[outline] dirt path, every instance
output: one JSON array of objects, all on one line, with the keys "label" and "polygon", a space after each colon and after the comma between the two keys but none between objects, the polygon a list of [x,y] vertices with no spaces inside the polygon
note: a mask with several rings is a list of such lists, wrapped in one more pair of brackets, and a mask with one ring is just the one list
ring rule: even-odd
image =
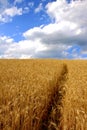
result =
[{"label": "dirt path", "polygon": [[61,119],[62,121],[62,113],[63,105],[62,101],[64,97],[65,92],[64,87],[64,85],[67,79],[68,71],[66,63],[65,65],[64,63],[62,71],[56,82],[55,86],[53,86],[53,90],[54,89],[51,94],[51,97],[46,108],[45,107],[45,111],[44,111],[41,119],[40,124],[39,130],[54,130],[58,129],[62,130]]}]

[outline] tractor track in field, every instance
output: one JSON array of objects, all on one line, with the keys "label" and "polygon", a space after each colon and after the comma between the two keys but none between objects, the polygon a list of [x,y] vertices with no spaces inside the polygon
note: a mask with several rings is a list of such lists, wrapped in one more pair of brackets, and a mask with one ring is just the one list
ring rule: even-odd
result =
[{"label": "tractor track in field", "polygon": [[[64,85],[67,79],[68,75],[68,69],[66,64],[64,64],[63,67],[62,71],[56,82],[56,84],[53,88],[55,89],[52,91],[51,97],[44,111],[40,121],[39,124],[39,129],[37,130],[55,130],[59,128],[59,130],[61,129],[62,130],[61,120],[62,118],[62,111],[61,111],[63,107],[63,105],[62,101],[64,97],[65,94]],[[53,111],[55,111],[55,112],[52,116]]]}]

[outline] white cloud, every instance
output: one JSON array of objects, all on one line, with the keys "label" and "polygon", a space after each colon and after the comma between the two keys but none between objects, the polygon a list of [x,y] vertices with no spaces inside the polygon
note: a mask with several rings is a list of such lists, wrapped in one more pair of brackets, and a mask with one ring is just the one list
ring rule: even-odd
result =
[{"label": "white cloud", "polygon": [[0,43],[1,45],[5,43],[5,44],[10,43],[14,42],[13,41],[13,39],[9,37],[4,36],[0,36]]},{"label": "white cloud", "polygon": [[17,43],[18,42],[14,42],[14,40],[12,38],[4,36],[0,37],[0,57],[3,58],[23,58],[24,57],[25,58],[34,57],[37,52],[42,51],[46,49],[45,46],[46,45],[41,44],[39,40],[38,39],[34,41],[26,39],[27,40],[23,40]]},{"label": "white cloud", "polygon": [[37,13],[43,10],[43,6],[41,2],[38,7],[35,9],[35,13]]},{"label": "white cloud", "polygon": [[16,15],[22,15],[22,8],[18,8],[14,6],[14,7],[9,8],[4,11],[3,14],[4,15],[6,15],[12,17]]},{"label": "white cloud", "polygon": [[[81,1],[73,1],[69,4],[64,0],[57,0],[57,1],[49,3],[46,7],[48,15],[53,19],[54,19],[54,22],[50,23],[50,24],[32,28],[23,33],[23,35],[25,39],[20,41],[17,43],[14,42],[13,39],[9,38],[5,36],[4,37],[0,37],[0,45],[1,43],[0,50],[0,54],[3,59],[3,57],[24,58],[36,57],[60,58],[66,58],[69,56],[71,56],[73,58],[81,58],[87,55],[87,35],[86,37],[87,31],[87,10],[86,3],[87,5],[87,0]],[[78,47],[82,48],[81,49],[78,54]],[[70,53],[70,49],[72,50]],[[77,48],[74,47],[76,46]]]},{"label": "white cloud", "polygon": [[[60,30],[58,31],[62,36],[62,42],[66,44],[66,40],[67,42],[67,44],[76,44],[82,47],[82,50],[87,43],[87,36],[86,38],[87,30],[87,14],[86,16],[87,12],[87,6],[86,8],[87,3],[87,0],[83,0],[83,1],[81,0],[73,1],[69,4],[64,0],[57,0],[57,1],[50,3],[48,3],[46,7],[48,15],[53,19],[54,19],[54,24],[58,24],[57,28],[61,27],[62,33]],[[57,34],[59,35],[58,32]]]},{"label": "white cloud", "polygon": [[17,3],[20,3],[24,1],[22,0],[15,0],[13,4],[13,5],[9,2],[7,1],[9,0],[0,0],[0,23],[6,23],[12,21],[13,17],[21,15],[25,13],[28,13],[29,11],[29,6],[23,7],[18,7]]},{"label": "white cloud", "polygon": [[12,18],[17,15],[22,15],[23,11],[22,8],[18,8],[14,6],[10,8],[6,8],[5,11],[4,9],[0,15],[0,22],[5,23],[13,20],[12,19]]},{"label": "white cloud", "polygon": [[59,21],[64,20],[72,22],[72,21],[76,23],[77,24],[87,24],[86,19],[87,21],[86,11],[87,13],[87,7],[85,5],[87,4],[87,0],[82,0],[84,1],[80,0],[76,0],[76,1],[71,0],[73,1],[69,4],[65,1],[67,0],[57,0],[57,1],[50,3],[48,3],[46,7],[48,15],[52,18],[55,19],[55,22],[61,22]]},{"label": "white cloud", "polygon": [[0,36],[0,56],[1,58],[5,57],[5,53],[11,45],[13,43],[13,39],[9,37],[4,36]]}]

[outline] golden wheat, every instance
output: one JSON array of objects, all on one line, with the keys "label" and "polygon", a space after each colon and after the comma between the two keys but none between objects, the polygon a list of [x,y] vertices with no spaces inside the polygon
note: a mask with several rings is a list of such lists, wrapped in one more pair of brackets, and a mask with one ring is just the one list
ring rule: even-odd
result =
[{"label": "golden wheat", "polygon": [[50,108],[49,103],[51,103],[50,99],[55,88],[57,80],[59,77],[62,70],[63,65],[62,63],[55,60],[0,60],[0,130],[36,130],[40,129],[42,123],[44,128],[44,122],[41,122],[41,119],[48,115],[44,115],[48,110],[47,106],[48,107]]},{"label": "golden wheat", "polygon": [[68,74],[68,79],[65,84],[66,93],[65,95],[63,105],[64,103],[64,114],[63,112],[64,119],[63,126],[63,130],[87,130],[87,61],[81,60],[83,61],[79,60],[74,60],[72,61],[66,61],[67,66],[69,71]]},{"label": "golden wheat", "polygon": [[75,60],[73,61],[63,60],[43,59],[45,60],[38,59],[36,60],[33,59],[29,60],[0,60],[0,130],[87,130],[87,61]]}]

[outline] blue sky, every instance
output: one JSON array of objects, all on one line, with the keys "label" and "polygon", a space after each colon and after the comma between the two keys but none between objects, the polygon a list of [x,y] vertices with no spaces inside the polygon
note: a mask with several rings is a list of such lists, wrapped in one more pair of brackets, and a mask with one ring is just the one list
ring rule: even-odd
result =
[{"label": "blue sky", "polygon": [[[17,15],[13,17],[12,16],[12,20],[11,23],[8,19],[8,21],[3,23],[4,22],[1,22],[0,27],[0,34],[13,37],[16,40],[14,41],[18,41],[21,40],[22,36],[21,38],[21,33],[22,33],[29,29],[29,28],[33,28],[33,27],[42,25],[43,24],[47,24],[51,22],[49,17],[48,19],[47,16],[45,15],[47,15],[44,10],[42,10],[38,13],[39,12],[35,13],[35,9],[39,7],[40,4],[42,4],[42,1],[38,0],[37,1],[33,0],[18,0],[18,3],[17,0],[9,0],[9,6],[11,6],[12,4],[13,8],[15,6],[16,7],[20,9],[20,8],[24,9],[26,8],[28,9],[24,12],[23,13],[22,15]],[[45,0],[43,3],[43,9],[47,3]],[[48,0],[49,3],[52,0]],[[13,6],[13,2],[14,4],[14,6]]]},{"label": "blue sky", "polygon": [[87,0],[35,0],[0,0],[0,58],[55,58],[82,59],[86,59],[87,57],[87,36],[86,38],[87,30],[87,8],[85,5],[87,4]]}]

